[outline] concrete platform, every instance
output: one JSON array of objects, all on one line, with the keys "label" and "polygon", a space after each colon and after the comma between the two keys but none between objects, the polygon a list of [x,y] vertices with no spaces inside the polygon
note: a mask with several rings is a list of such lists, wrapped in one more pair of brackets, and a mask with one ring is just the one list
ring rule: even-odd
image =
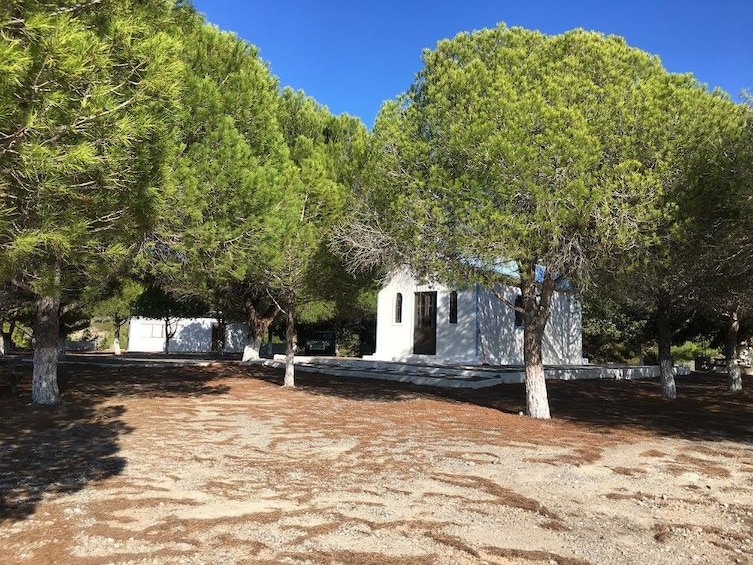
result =
[{"label": "concrete platform", "polygon": [[[525,375],[523,366],[482,366],[403,363],[347,358],[297,356],[295,360],[297,371],[329,374],[348,377],[369,378],[448,388],[482,388],[505,384],[524,382]],[[545,372],[547,380],[610,379],[639,379],[659,377],[659,366],[595,365],[582,365],[580,366],[545,366]],[[251,362],[274,368],[285,368],[284,356],[277,355],[272,359]],[[685,368],[675,368],[676,374],[689,374]]]},{"label": "concrete platform", "polygon": [[[503,366],[394,362],[352,358],[313,356],[295,356],[296,371],[327,374],[346,377],[365,378],[447,388],[468,388],[475,389],[507,384],[524,382],[524,366]],[[177,353],[168,355],[135,353],[116,356],[111,353],[70,353],[60,364],[91,364],[105,366],[175,367],[182,366],[206,366],[217,363],[240,364],[240,355],[185,354]],[[547,380],[612,379],[647,379],[659,377],[659,366],[600,365],[556,366],[545,366]],[[259,365],[282,369],[285,364],[284,355],[275,355],[273,359],[263,359],[246,363],[250,365]],[[8,355],[26,363],[31,363],[31,358],[26,355]],[[690,374],[685,367],[675,368],[675,375]]]}]

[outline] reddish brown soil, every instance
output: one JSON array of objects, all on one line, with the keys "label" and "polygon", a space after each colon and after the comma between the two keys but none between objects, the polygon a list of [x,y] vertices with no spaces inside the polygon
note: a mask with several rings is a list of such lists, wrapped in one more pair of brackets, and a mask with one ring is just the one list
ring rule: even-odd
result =
[{"label": "reddish brown soil", "polygon": [[504,385],[479,391],[450,391],[377,381],[297,374],[297,389],[283,389],[278,371],[217,363],[209,367],[140,368],[67,365],[60,368],[61,404],[51,408],[30,406],[28,374],[17,398],[0,388],[0,563],[548,563],[753,563],[753,384],[747,376],[743,394],[728,395],[723,376],[680,377],[677,402],[662,401],[657,381],[609,381],[549,382],[552,421],[536,421],[518,414],[525,408],[522,386]]}]

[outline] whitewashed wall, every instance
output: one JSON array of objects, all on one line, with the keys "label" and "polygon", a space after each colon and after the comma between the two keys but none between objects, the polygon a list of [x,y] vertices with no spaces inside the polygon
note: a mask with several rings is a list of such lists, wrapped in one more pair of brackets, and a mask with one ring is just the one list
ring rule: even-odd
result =
[{"label": "whitewashed wall", "polygon": [[[449,289],[439,284],[419,284],[408,274],[402,271],[393,276],[378,295],[376,350],[371,358],[381,360],[409,360],[430,362],[485,363],[496,365],[518,365],[523,363],[523,327],[516,328],[513,310],[501,302],[492,292],[476,286],[468,290],[458,290],[458,324],[449,324]],[[553,299],[551,316],[546,329],[543,346],[544,362],[548,364],[582,364],[582,333],[580,304],[571,293],[557,293]],[[415,292],[437,291],[437,342],[436,355],[412,355],[415,307]],[[398,292],[403,296],[402,323],[395,323],[395,302]],[[503,291],[512,303],[519,290],[507,286]]]},{"label": "whitewashed wall", "polygon": [[[212,326],[218,322],[215,318],[193,318],[178,320],[175,335],[170,341],[170,352],[211,352],[212,340]],[[165,343],[164,320],[139,317],[132,317],[130,321],[128,347],[128,352],[163,352]],[[225,352],[241,352],[245,343],[245,324],[235,323],[228,323],[226,329]]]},{"label": "whitewashed wall", "polygon": [[[497,365],[523,365],[523,327],[515,327],[515,315],[513,310],[502,302],[490,291],[480,289],[478,294],[479,302],[479,361]],[[546,327],[542,346],[544,363],[553,365],[562,364],[582,364],[582,322],[579,302],[572,293],[557,292],[553,298],[550,317]],[[519,291],[516,287],[505,287],[503,291],[506,298],[513,304]]]}]

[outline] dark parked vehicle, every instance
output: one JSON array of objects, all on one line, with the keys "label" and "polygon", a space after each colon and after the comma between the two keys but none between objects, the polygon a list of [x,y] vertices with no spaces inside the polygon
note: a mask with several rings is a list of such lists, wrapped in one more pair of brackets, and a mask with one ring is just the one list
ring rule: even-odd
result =
[{"label": "dark parked vehicle", "polygon": [[314,331],[306,340],[304,346],[305,355],[335,355],[335,339],[334,332],[330,331]]}]

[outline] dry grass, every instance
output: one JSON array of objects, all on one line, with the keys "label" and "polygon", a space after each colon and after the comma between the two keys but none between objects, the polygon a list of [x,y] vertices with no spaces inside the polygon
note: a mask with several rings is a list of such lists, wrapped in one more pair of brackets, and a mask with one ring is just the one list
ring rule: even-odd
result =
[{"label": "dry grass", "polygon": [[620,466],[612,468],[612,471],[617,474],[628,476],[634,476],[644,474],[648,471],[642,468],[630,467],[624,467]]},{"label": "dry grass", "polygon": [[514,562],[519,562],[523,560],[528,563],[540,563],[548,565],[592,565],[590,562],[578,559],[566,557],[547,552],[516,549],[484,548],[484,552],[492,555],[517,560]]},{"label": "dry grass", "polygon": [[528,511],[533,512],[554,520],[560,520],[560,517],[536,500],[521,495],[492,481],[480,477],[470,476],[463,476],[463,477],[443,475],[434,475],[437,479],[453,485],[469,488],[475,491],[480,491],[492,496],[495,503]]}]

